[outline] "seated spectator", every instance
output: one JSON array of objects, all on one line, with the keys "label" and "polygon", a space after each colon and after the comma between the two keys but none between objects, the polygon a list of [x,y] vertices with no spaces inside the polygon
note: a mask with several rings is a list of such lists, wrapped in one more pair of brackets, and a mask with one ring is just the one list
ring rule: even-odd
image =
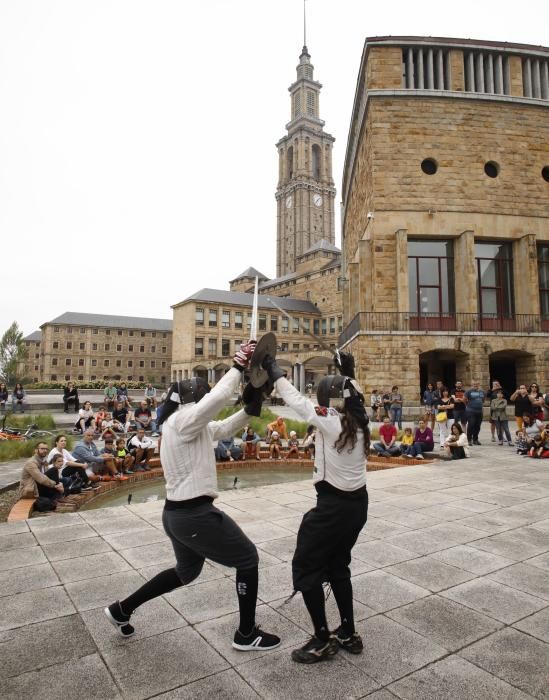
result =
[{"label": "seated spectator", "polygon": [[269,445],[269,459],[281,459],[281,454],[282,446],[281,439],[278,432],[276,430],[271,433]]},{"label": "seated spectator", "polygon": [[107,387],[104,388],[104,403],[108,411],[114,408],[114,404],[117,399],[118,394],[118,390],[114,385],[113,381],[109,381]]},{"label": "seated spectator", "polygon": [[528,456],[535,458],[549,458],[549,430],[547,425],[541,434],[535,437],[528,451]]},{"label": "seated spectator", "polygon": [[95,423],[95,428],[97,433],[101,433],[101,427],[104,420],[106,419],[107,413],[106,407],[103,405],[99,407],[99,408],[94,417]]},{"label": "seated spectator", "polygon": [[107,454],[100,454],[95,444],[95,432],[93,428],[89,428],[84,431],[82,438],[73,449],[73,458],[80,463],[84,463],[88,466],[86,470],[91,479],[93,474],[98,476],[99,480],[110,481],[117,473],[113,458]]},{"label": "seated spectator", "polygon": [[285,423],[282,417],[278,416],[276,420],[272,422],[267,425],[267,438],[271,437],[272,433],[276,431],[279,437],[283,439],[288,439],[287,428]]},{"label": "seated spectator", "polygon": [[469,456],[467,436],[459,422],[455,422],[451,427],[449,436],[446,439],[444,445],[448,452],[452,460],[464,459]]},{"label": "seated spectator", "polygon": [[40,508],[46,510],[54,510],[56,506],[56,502],[64,496],[64,488],[62,484],[56,481],[45,474],[48,468],[46,457],[48,453],[48,445],[44,442],[40,442],[35,447],[34,454],[23,466],[18,493],[19,498],[39,498],[39,486],[49,488],[54,497],[46,499],[50,502],[50,508]]},{"label": "seated spectator", "polygon": [[15,387],[12,393],[12,410],[14,414],[18,411],[25,413],[25,403],[26,393],[23,387],[20,383],[16,383]]},{"label": "seated spectator", "polygon": [[8,400],[8,391],[7,387],[5,383],[0,383],[0,410],[1,412],[5,412],[6,405]]},{"label": "seated spectator", "polygon": [[294,459],[299,458],[299,441],[297,435],[295,431],[290,431],[290,436],[288,440],[288,451],[286,455],[286,460]]},{"label": "seated spectator", "polygon": [[412,430],[409,426],[404,429],[404,433],[401,440],[400,447],[401,454],[404,454],[407,448],[413,445],[414,440]]},{"label": "seated spectator", "polygon": [[114,419],[111,413],[107,412],[104,418],[101,423],[102,439],[104,439],[104,434],[109,434],[116,438],[116,433],[125,433],[125,427],[118,421]]},{"label": "seated spectator", "polygon": [[135,410],[134,415],[134,421],[138,429],[141,427],[145,430],[151,430],[155,436],[156,434],[156,424],[152,416],[152,412],[144,399]]},{"label": "seated spectator", "polygon": [[233,461],[241,459],[243,453],[241,448],[235,445],[233,436],[218,441],[217,447],[215,449],[216,461]]},{"label": "seated spectator", "polygon": [[255,432],[251,426],[247,426],[242,436],[242,444],[244,452],[244,459],[254,458],[257,460],[261,460],[259,452],[261,439]]},{"label": "seated spectator", "polygon": [[121,480],[127,480],[128,477],[124,476],[117,468],[116,453],[114,442],[115,438],[108,436],[105,438],[104,447],[100,451],[100,455],[108,457],[110,461],[114,467],[114,478]]},{"label": "seated spectator", "polygon": [[433,434],[431,428],[427,426],[424,420],[420,420],[414,434],[414,442],[412,446],[407,447],[403,456],[420,459],[424,459],[424,453],[433,451],[434,447],[434,443]]},{"label": "seated spectator", "polygon": [[315,453],[315,447],[316,431],[314,426],[309,425],[306,430],[306,434],[303,440],[304,455],[311,459],[314,459]]},{"label": "seated spectator", "polygon": [[532,414],[523,414],[523,434],[524,432],[528,450],[532,446],[536,438],[540,435],[544,428],[543,422],[538,419]]},{"label": "seated spectator", "polygon": [[134,471],[150,471],[149,461],[154,455],[154,444],[152,440],[145,435],[145,430],[141,426],[133,437],[128,440],[127,445],[131,455],[134,457],[134,462],[135,466]]},{"label": "seated spectator", "polygon": [[87,429],[92,429],[95,433],[96,425],[94,417],[94,413],[91,402],[86,401],[83,406],[79,411],[79,417],[75,424],[75,431],[83,434]]},{"label": "seated spectator", "polygon": [[151,408],[156,409],[157,405],[157,391],[155,387],[150,383],[148,383],[145,389],[144,394],[144,398],[146,401],[148,406],[153,407]]},{"label": "seated spectator", "polygon": [[116,440],[116,445],[114,461],[117,469],[120,473],[127,474],[133,474],[132,466],[133,466],[135,460],[126,447],[126,442],[123,437]]},{"label": "seated spectator", "polygon": [[68,414],[69,404],[74,404],[74,412],[77,413],[80,407],[79,400],[78,390],[71,381],[64,388],[63,400],[64,406],[64,412]]},{"label": "seated spectator", "polygon": [[125,402],[121,402],[117,401],[114,409],[112,413],[113,420],[119,423],[123,428],[123,432],[127,433],[129,431],[133,414],[125,404]]},{"label": "seated spectator", "polygon": [[[49,462],[48,467],[43,474],[56,483],[56,487],[51,487],[38,483],[37,485],[39,497],[58,501],[68,494],[68,490],[71,480],[69,477],[62,477],[61,472],[63,465],[63,455],[59,453],[55,453]],[[63,488],[62,492],[55,488],[60,484]]]},{"label": "seated spectator", "polygon": [[132,408],[131,399],[128,395],[128,390],[125,382],[122,382],[117,388],[117,399],[119,403],[123,403],[128,408]]},{"label": "seated spectator", "polygon": [[397,431],[396,427],[391,422],[389,416],[384,416],[383,423],[380,427],[379,432],[380,440],[374,443],[373,447],[377,454],[383,456],[388,457],[395,456],[400,454],[400,448],[396,445]]},{"label": "seated spectator", "polygon": [[69,477],[78,476],[83,484],[82,490],[92,490],[91,482],[96,482],[100,480],[96,474],[89,475],[87,472],[87,464],[77,462],[74,457],[66,448],[67,444],[67,438],[63,435],[57,435],[54,441],[54,446],[48,455],[47,461],[49,463],[54,455],[58,453],[62,455],[64,460],[61,472],[61,477]]}]

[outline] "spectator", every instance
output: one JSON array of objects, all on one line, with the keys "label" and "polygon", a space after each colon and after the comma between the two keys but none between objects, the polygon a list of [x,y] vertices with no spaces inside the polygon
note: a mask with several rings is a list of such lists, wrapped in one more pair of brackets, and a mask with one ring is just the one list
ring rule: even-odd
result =
[{"label": "spectator", "polygon": [[63,466],[63,456],[59,453],[55,453],[50,460],[44,473],[48,478],[55,482],[56,486],[60,484],[63,488],[63,492],[55,487],[53,488],[43,484],[37,483],[39,497],[58,501],[68,494],[68,490],[71,479],[67,477],[62,478],[61,473]]},{"label": "spectator", "polygon": [[234,437],[230,437],[228,438],[220,439],[215,449],[216,461],[231,461],[240,460],[242,457],[242,449],[234,444]]},{"label": "spectator", "polygon": [[130,454],[134,457],[135,471],[150,471],[149,463],[154,455],[154,444],[152,440],[145,435],[145,431],[142,427],[137,429],[137,433],[127,442]]},{"label": "spectator", "polygon": [[391,392],[388,388],[382,396],[382,403],[384,412],[384,416],[389,417],[390,417],[391,396]]},{"label": "spectator", "polygon": [[541,434],[535,437],[528,451],[528,456],[535,458],[549,458],[549,431],[546,427],[541,433]]},{"label": "spectator", "polygon": [[63,400],[64,406],[64,412],[68,414],[69,404],[74,402],[74,412],[77,413],[80,407],[79,400],[78,390],[72,382],[68,382],[68,384],[64,388]]},{"label": "spectator", "polygon": [[269,459],[281,459],[281,455],[282,447],[281,439],[279,433],[275,430],[273,430],[270,437],[269,450]]},{"label": "spectator", "polygon": [[75,425],[75,431],[83,434],[87,429],[91,429],[95,433],[96,426],[93,409],[90,401],[86,401],[83,406],[79,411],[79,417]]},{"label": "spectator", "polygon": [[403,456],[420,459],[424,459],[424,453],[432,452],[434,448],[434,443],[433,434],[431,428],[427,426],[424,420],[420,420],[414,434],[414,441],[413,445],[407,448]]},{"label": "spectator", "polygon": [[127,408],[132,408],[131,399],[128,395],[128,390],[125,382],[122,382],[117,388],[117,399],[119,403],[124,403]]},{"label": "spectator", "polygon": [[310,459],[314,459],[315,453],[315,449],[316,431],[314,425],[309,425],[306,430],[306,434],[303,440],[304,455],[310,458]]},{"label": "spectator", "polygon": [[284,439],[288,439],[287,428],[285,423],[282,417],[278,416],[276,420],[272,422],[267,425],[267,438],[271,437],[273,432],[277,432],[280,438]]},{"label": "spectator", "polygon": [[12,393],[12,410],[14,414],[19,410],[23,413],[25,413],[25,403],[26,393],[23,387],[20,383],[16,383],[15,387]]},{"label": "spectator", "polygon": [[140,427],[145,430],[149,430],[153,431],[153,435],[159,435],[156,431],[156,424],[152,416],[152,412],[144,399],[139,404],[134,413],[134,420],[139,430]]},{"label": "spectator", "polygon": [[468,444],[467,437],[460,423],[455,421],[451,427],[450,433],[445,442],[445,446],[448,450],[450,456],[452,460],[463,459],[469,457],[468,453],[467,444]]},{"label": "spectator", "polygon": [[257,435],[251,426],[247,426],[244,431],[242,438],[244,453],[244,459],[248,459],[253,456],[257,460],[261,460],[259,451],[261,438]]},{"label": "spectator", "polygon": [[0,410],[1,412],[5,412],[5,408],[8,400],[8,391],[7,387],[5,383],[0,383]]},{"label": "spectator", "polygon": [[454,404],[449,394],[448,389],[443,388],[441,397],[438,402],[437,409],[436,420],[439,427],[439,439],[440,449],[443,449],[446,438],[449,434],[449,432],[454,421],[453,408],[454,410]]},{"label": "spectator", "polygon": [[434,430],[436,406],[440,397],[437,391],[436,392],[432,383],[428,383],[424,392],[423,393],[422,402],[425,408],[424,419],[427,423],[431,422],[431,429]]},{"label": "spectator", "polygon": [[408,447],[410,447],[414,443],[413,437],[412,428],[406,427],[403,434],[400,446],[401,455],[405,453]]},{"label": "spectator", "polygon": [[292,458],[299,458],[299,441],[296,432],[292,430],[289,437],[288,442],[288,451],[286,456],[286,460],[290,460]]},{"label": "spectator", "polygon": [[49,499],[52,504],[51,510],[55,509],[55,502],[64,496],[64,486],[47,476],[46,477],[48,447],[45,442],[40,442],[35,446],[34,455],[24,464],[21,475],[18,494],[19,498],[38,498],[39,494],[39,486],[50,488],[56,497]]},{"label": "spectator", "polygon": [[514,404],[515,418],[518,432],[523,432],[523,415],[530,415],[534,412],[533,403],[525,384],[520,384],[516,391],[511,395],[510,399]]},{"label": "spectator", "polygon": [[[491,389],[487,392],[486,396],[487,400],[491,403],[492,399],[495,399],[499,390],[503,391],[503,388],[498,380],[493,380],[492,382]],[[490,415],[489,424],[490,422],[491,439],[492,443],[496,441],[496,423]]]},{"label": "spectator", "polygon": [[491,420],[497,431],[499,446],[503,446],[503,437],[504,433],[509,446],[513,446],[508,424],[507,411],[507,401],[504,397],[503,389],[499,388],[495,393],[495,397],[491,399],[490,406],[490,414]]},{"label": "spectator", "polygon": [[107,412],[104,418],[101,423],[102,439],[104,439],[105,434],[110,434],[116,440],[116,433],[124,433],[125,429],[124,425],[117,420],[114,419],[111,413]]},{"label": "spectator", "polygon": [[47,458],[48,464],[55,454],[61,454],[64,460],[61,472],[61,477],[66,477],[79,476],[83,484],[82,490],[89,490],[93,488],[90,482],[96,482],[100,479],[94,474],[90,475],[86,472],[88,464],[77,462],[72,454],[66,449],[67,445],[67,438],[63,435],[56,435],[54,442],[54,446],[49,453]]},{"label": "spectator", "polygon": [[370,397],[370,401],[373,421],[380,422],[381,418],[380,414],[382,406],[382,397],[378,390],[379,389],[373,389]]},{"label": "spectator", "polygon": [[124,480],[129,479],[122,473],[117,469],[116,450],[114,444],[114,438],[108,435],[105,439],[104,448],[100,451],[100,455],[109,460],[109,464],[112,464],[114,471],[113,475],[115,479]]},{"label": "spectator", "polygon": [[544,420],[549,421],[549,391],[543,396],[544,402],[544,406],[543,404],[544,412]]},{"label": "spectator", "polygon": [[113,416],[113,421],[117,422],[123,426],[123,432],[128,433],[131,423],[132,414],[125,404],[125,402],[121,402],[117,401],[114,409],[112,414]]},{"label": "spectator", "polygon": [[538,383],[532,383],[528,389],[528,394],[530,398],[531,402],[533,406],[533,412],[537,419],[543,421],[544,417],[543,405],[544,403],[544,398],[540,391]]},{"label": "spectator", "polygon": [[116,468],[112,459],[108,454],[100,454],[94,442],[95,437],[95,433],[94,429],[90,427],[85,430],[82,437],[73,450],[73,457],[77,462],[86,464],[88,476],[91,478],[95,475],[99,477],[99,480],[108,481],[117,474]]},{"label": "spectator", "polygon": [[107,413],[106,407],[102,404],[97,412],[94,417],[95,423],[95,429],[97,433],[100,433],[102,428],[101,427],[104,420],[106,419]]},{"label": "spectator", "polygon": [[104,403],[107,409],[114,409],[114,404],[117,398],[118,394],[118,390],[114,385],[113,381],[109,381],[107,386],[104,389]]},{"label": "spectator", "polygon": [[460,422],[464,431],[466,427],[466,411],[465,392],[462,381],[458,380],[457,379],[455,387],[451,395],[454,405],[453,414],[455,422]]},{"label": "spectator", "polygon": [[115,457],[114,459],[115,465],[118,471],[124,474],[134,474],[133,470],[131,469],[134,463],[134,458],[127,449],[124,438],[118,438],[116,441]]},{"label": "spectator", "polygon": [[523,431],[525,434],[528,449],[530,448],[534,442],[536,438],[540,435],[544,428],[543,422],[538,419],[532,414],[525,414],[523,417]]},{"label": "spectator", "polygon": [[483,417],[483,405],[486,394],[480,387],[480,381],[474,378],[472,382],[472,387],[465,392],[467,428],[467,435],[469,446],[481,444],[478,439]]},{"label": "spectator", "polygon": [[389,457],[398,455],[400,451],[399,447],[396,445],[397,429],[391,422],[388,416],[384,416],[383,423],[379,430],[380,441],[374,443],[373,447],[377,454],[382,456]]},{"label": "spectator", "polygon": [[144,394],[144,398],[149,406],[152,406],[153,409],[156,409],[157,405],[157,392],[156,388],[151,384],[153,383],[148,383],[145,389]]},{"label": "spectator", "polygon": [[394,424],[398,424],[398,428],[402,431],[402,417],[403,399],[402,394],[399,393],[398,386],[392,386],[391,397],[390,409],[391,415],[391,419]]}]

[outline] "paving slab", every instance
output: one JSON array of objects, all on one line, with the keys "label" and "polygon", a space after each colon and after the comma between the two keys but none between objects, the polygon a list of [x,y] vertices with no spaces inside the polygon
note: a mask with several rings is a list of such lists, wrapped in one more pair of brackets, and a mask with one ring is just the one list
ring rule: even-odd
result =
[{"label": "paving slab", "polygon": [[112,552],[112,549],[108,542],[98,536],[84,539],[64,542],[63,541],[41,546],[42,550],[47,557],[49,561],[54,562],[68,559],[72,559],[90,555],[108,552]]},{"label": "paving slab", "polygon": [[513,627],[517,629],[533,636],[549,644],[549,607],[546,608],[514,624]]},{"label": "paving slab", "polygon": [[0,631],[11,629],[51,619],[73,614],[75,610],[74,606],[63,588],[59,586],[16,594],[3,598],[0,607]]},{"label": "paving slab", "polygon": [[359,543],[353,548],[353,554],[376,567],[383,567],[419,557],[417,553],[389,543],[385,541],[376,541]]},{"label": "paving slab", "polygon": [[469,572],[479,575],[483,575],[512,564],[514,560],[502,557],[498,555],[476,549],[468,545],[460,545],[436,552],[430,555],[430,556],[443,562]]},{"label": "paving slab", "polygon": [[59,577],[63,583],[67,583],[87,579],[91,579],[120,572],[129,570],[130,567],[126,561],[116,553],[111,551],[104,553],[90,555],[72,559],[61,560],[54,563],[54,567]]},{"label": "paving slab", "polygon": [[383,612],[406,604],[423,597],[430,595],[430,591],[382,570],[377,570],[353,577],[352,581],[354,598],[367,605],[378,612]]},{"label": "paving slab", "polygon": [[252,689],[250,685],[237,674],[232,668],[215,674],[168,692],[156,696],[156,700],[212,700],[212,698],[219,700],[260,700],[260,696]]},{"label": "paving slab", "polygon": [[104,535],[105,541],[109,543],[112,548],[118,551],[160,542],[168,541],[168,538],[163,529],[158,529],[143,521],[143,526],[139,529],[118,533]]},{"label": "paving slab", "polygon": [[28,566],[23,569],[18,568],[0,571],[0,604],[1,606],[3,597],[27,591],[37,590],[59,585],[60,581],[50,563],[39,564]]},{"label": "paving slab", "polygon": [[0,523],[0,537],[7,535],[19,534],[29,532],[29,527],[27,521],[20,521],[18,522],[10,522]]},{"label": "paving slab", "polygon": [[549,604],[549,574],[544,570],[526,563],[513,565],[489,575],[489,578],[530,594],[536,596],[545,600],[545,605]]},{"label": "paving slab", "polygon": [[[291,599],[285,598],[269,602],[269,605],[302,629],[310,636],[313,632],[312,624],[304,603],[301,594],[298,594]],[[326,613],[327,619],[330,629],[334,629],[339,626],[341,621],[337,606],[333,595],[331,595],[326,602]],[[354,610],[355,622],[357,622],[377,614],[373,609],[367,606],[354,599]]]},{"label": "paving slab", "polygon": [[238,604],[235,582],[225,577],[223,579],[203,582],[193,586],[185,586],[177,589],[166,595],[166,600],[192,624],[216,618],[238,610]]},{"label": "paving slab", "polygon": [[444,563],[431,556],[427,556],[414,559],[384,568],[387,572],[409,581],[433,592],[438,592],[469,580],[475,576],[473,573],[464,570]]},{"label": "paving slab", "polygon": [[0,571],[5,571],[34,565],[46,562],[46,557],[40,547],[35,546],[23,549],[12,549],[3,551],[0,555]]},{"label": "paving slab", "polygon": [[136,571],[129,570],[121,573],[73,582],[65,584],[64,587],[77,609],[83,611],[111,604],[116,598],[121,599],[128,596],[145,583],[145,579]]},{"label": "paving slab", "polygon": [[60,542],[66,542],[88,538],[95,537],[97,533],[88,525],[84,523],[77,523],[55,528],[41,528],[33,532],[34,536],[40,545],[45,545]]},{"label": "paving slab", "polygon": [[156,564],[163,564],[165,569],[175,565],[175,555],[171,541],[167,540],[152,544],[120,550],[120,554],[133,568],[142,568]]},{"label": "paving slab", "polygon": [[5,552],[10,550],[33,547],[38,543],[31,532],[23,532],[21,533],[11,534],[7,534],[1,537],[0,538],[0,552]]}]

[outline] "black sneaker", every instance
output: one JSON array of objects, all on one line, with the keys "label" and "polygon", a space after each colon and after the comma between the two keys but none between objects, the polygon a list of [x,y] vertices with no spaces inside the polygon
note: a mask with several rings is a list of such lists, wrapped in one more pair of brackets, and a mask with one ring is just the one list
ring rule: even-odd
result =
[{"label": "black sneaker", "polygon": [[130,617],[122,612],[119,601],[117,601],[104,609],[105,614],[107,618],[116,628],[120,636],[127,638],[132,636],[135,631],[131,624],[129,624]]},{"label": "black sneaker", "polygon": [[477,446],[481,446],[481,444],[478,440],[474,440],[473,443],[473,445]]},{"label": "black sneaker", "polygon": [[469,441],[468,444],[470,447],[473,446],[473,442],[471,441]]},{"label": "black sneaker", "polygon": [[340,647],[346,651],[353,654],[360,654],[363,650],[363,644],[361,636],[356,632],[350,635],[346,634],[340,627],[331,633],[337,641]]},{"label": "black sneaker", "polygon": [[327,659],[335,655],[339,649],[339,644],[335,637],[331,637],[326,641],[321,640],[314,636],[302,647],[291,652],[291,658],[296,662],[306,664],[313,664]]},{"label": "black sneaker", "polygon": [[82,492],[87,491],[85,492],[94,490],[93,489],[92,485],[90,484],[89,484],[81,487]]},{"label": "black sneaker", "polygon": [[240,651],[252,651],[269,650],[277,648],[280,644],[280,639],[278,636],[264,632],[257,624],[252,630],[249,635],[245,636],[238,629],[235,634],[232,647]]}]

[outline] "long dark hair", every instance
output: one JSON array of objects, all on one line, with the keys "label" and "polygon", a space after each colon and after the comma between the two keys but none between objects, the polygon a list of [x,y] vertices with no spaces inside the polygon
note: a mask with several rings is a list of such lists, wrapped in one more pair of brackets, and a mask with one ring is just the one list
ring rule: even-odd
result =
[{"label": "long dark hair", "polygon": [[340,454],[350,441],[350,446],[347,451],[351,453],[357,442],[357,432],[360,428],[364,434],[364,454],[368,458],[370,445],[370,431],[368,425],[368,419],[365,414],[365,420],[357,419],[356,411],[352,413],[344,408],[340,413],[342,429],[334,445],[334,447]]}]

